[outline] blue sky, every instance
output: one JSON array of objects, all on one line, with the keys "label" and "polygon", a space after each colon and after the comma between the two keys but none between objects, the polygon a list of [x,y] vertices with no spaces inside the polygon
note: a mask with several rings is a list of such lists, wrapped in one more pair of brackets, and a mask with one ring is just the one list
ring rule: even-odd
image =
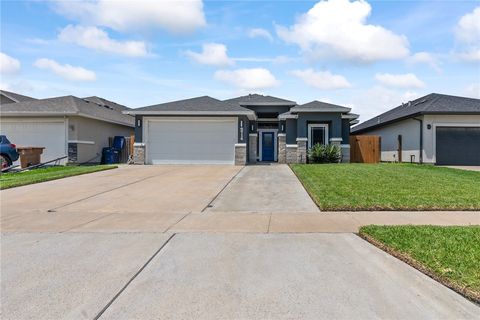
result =
[{"label": "blue sky", "polygon": [[224,99],[251,92],[274,95],[304,103],[315,99],[348,106],[361,115],[362,121],[402,103],[431,92],[480,97],[480,3],[476,1],[359,1],[338,0],[318,1],[131,1],[1,1],[1,88],[40,98],[72,94],[80,97],[96,95],[133,107],[139,107],[179,99],[203,95]]}]

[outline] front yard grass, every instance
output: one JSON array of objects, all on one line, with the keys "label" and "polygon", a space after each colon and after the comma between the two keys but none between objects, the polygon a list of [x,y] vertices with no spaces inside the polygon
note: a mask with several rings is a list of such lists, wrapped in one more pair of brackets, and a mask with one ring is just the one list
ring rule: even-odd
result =
[{"label": "front yard grass", "polygon": [[380,210],[480,210],[480,172],[469,171],[428,165],[404,164],[294,164],[290,166],[321,210],[343,211]]},{"label": "front yard grass", "polygon": [[93,166],[60,166],[41,168],[23,172],[11,173],[2,173],[0,176],[0,189],[5,189],[52,180],[94,172],[117,168],[117,166],[107,165],[97,165]]},{"label": "front yard grass", "polygon": [[381,248],[413,266],[440,282],[473,300],[480,304],[480,226],[375,226],[371,225],[360,228],[360,235]]}]

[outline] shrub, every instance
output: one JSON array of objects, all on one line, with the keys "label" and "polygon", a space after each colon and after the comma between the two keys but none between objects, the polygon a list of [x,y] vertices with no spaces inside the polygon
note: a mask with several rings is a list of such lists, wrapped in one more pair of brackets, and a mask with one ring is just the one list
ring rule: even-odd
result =
[{"label": "shrub", "polygon": [[332,144],[328,145],[317,144],[308,150],[307,155],[309,163],[336,163],[340,162],[341,158],[341,151],[339,146]]}]

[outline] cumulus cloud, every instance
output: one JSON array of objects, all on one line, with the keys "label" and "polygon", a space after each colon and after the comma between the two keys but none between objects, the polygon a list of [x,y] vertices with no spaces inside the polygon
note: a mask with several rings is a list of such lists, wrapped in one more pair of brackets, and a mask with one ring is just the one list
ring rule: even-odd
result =
[{"label": "cumulus cloud", "polygon": [[371,62],[379,60],[404,58],[409,55],[408,41],[406,37],[395,33],[379,25],[367,24],[366,21],[371,12],[371,6],[366,2],[361,0],[351,2],[347,0],[331,0],[327,1],[321,1],[316,4],[306,13],[300,16],[294,25],[289,27],[277,26],[277,33],[279,37],[288,43],[298,44],[302,51],[313,58],[334,57],[347,60],[365,62]]},{"label": "cumulus cloud", "polygon": [[217,80],[234,86],[239,89],[248,90],[252,90],[263,89],[273,87],[279,84],[279,82],[272,73],[268,70],[264,68],[253,68],[249,69],[223,70],[216,71],[213,77]]},{"label": "cumulus cloud", "polygon": [[225,45],[217,43],[207,43],[202,45],[202,52],[199,53],[191,51],[186,51],[185,53],[189,58],[198,63],[207,65],[218,66],[226,66],[233,65],[234,61],[228,57],[227,52],[227,48]]},{"label": "cumulus cloud", "polygon": [[328,71],[315,71],[312,69],[306,69],[304,70],[295,70],[290,72],[290,74],[301,79],[308,85],[315,88],[324,90],[337,89],[348,88],[352,86],[347,79],[341,75],[337,75],[333,74]]},{"label": "cumulus cloud", "polygon": [[468,13],[461,17],[456,26],[455,31],[456,40],[461,44],[461,48],[458,54],[459,58],[466,61],[480,61],[480,7],[476,7],[472,12]]},{"label": "cumulus cloud", "polygon": [[421,88],[425,86],[424,82],[419,79],[415,75],[411,73],[403,74],[393,74],[383,73],[381,74],[379,73],[375,75],[375,78],[379,83],[388,87],[401,88]]},{"label": "cumulus cloud", "polygon": [[77,19],[84,23],[108,27],[116,30],[123,31],[134,29],[149,28],[161,28],[174,33],[188,33],[206,25],[202,0],[184,0],[180,1],[170,0],[147,0],[125,1],[99,0],[87,1],[78,0],[80,1],[59,1],[55,3],[57,11],[61,14],[73,19]]},{"label": "cumulus cloud", "polygon": [[61,30],[58,37],[60,41],[76,44],[88,48],[100,51],[129,56],[143,56],[147,55],[147,51],[145,43],[141,41],[118,41],[110,38],[106,31],[96,27],[92,27],[68,25],[68,26]]},{"label": "cumulus cloud", "polygon": [[414,54],[410,57],[407,60],[409,64],[423,64],[427,65],[436,71],[440,73],[441,69],[439,65],[440,64],[438,60],[435,56],[430,53],[426,52],[419,52]]},{"label": "cumulus cloud", "polygon": [[3,74],[12,74],[16,73],[20,70],[21,66],[21,65],[20,61],[2,52],[0,52],[0,72]]},{"label": "cumulus cloud", "polygon": [[273,42],[273,37],[269,31],[265,29],[261,28],[253,28],[248,30],[248,36],[251,38],[262,38],[266,39],[271,42]]},{"label": "cumulus cloud", "polygon": [[62,64],[50,59],[42,58],[35,61],[34,65],[38,68],[48,70],[63,78],[67,80],[76,81],[95,81],[96,77],[95,73],[82,67],[78,67],[72,66],[68,64]]}]

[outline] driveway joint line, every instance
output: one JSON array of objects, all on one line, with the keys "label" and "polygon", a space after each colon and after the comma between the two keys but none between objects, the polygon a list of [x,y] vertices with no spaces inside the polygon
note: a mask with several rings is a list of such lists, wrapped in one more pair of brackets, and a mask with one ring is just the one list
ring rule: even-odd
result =
[{"label": "driveway joint line", "polygon": [[237,176],[246,166],[244,166],[228,181],[222,188],[214,197],[201,211],[202,214],[207,208],[212,207],[213,202],[219,197],[219,196],[226,188]]},{"label": "driveway joint line", "polygon": [[158,254],[170,241],[176,234],[174,232],[167,240],[167,241],[163,243],[160,247],[146,262],[130,279],[120,290],[102,309],[94,318],[94,320],[98,320],[104,313],[126,289],[135,279],[147,266]]},{"label": "driveway joint line", "polygon": [[64,233],[78,228],[89,224],[90,223],[97,221],[115,214],[119,214],[114,212],[115,213],[108,213],[106,214],[91,220],[69,228],[62,231],[60,231],[60,233]]},{"label": "driveway joint line", "polygon": [[177,221],[168,227],[163,233],[165,233],[169,231],[170,229],[179,223],[192,213],[193,212],[190,212],[186,214]]},{"label": "driveway joint line", "polygon": [[268,224],[267,233],[270,233],[270,229],[271,221],[273,213],[270,213],[269,220]]}]

